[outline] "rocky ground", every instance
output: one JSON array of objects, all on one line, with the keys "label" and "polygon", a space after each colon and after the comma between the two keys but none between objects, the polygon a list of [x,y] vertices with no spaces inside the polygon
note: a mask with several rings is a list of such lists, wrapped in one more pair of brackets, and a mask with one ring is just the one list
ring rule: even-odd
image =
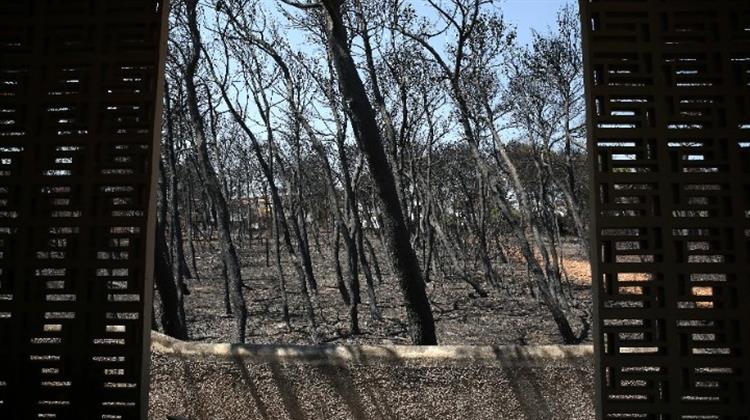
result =
[{"label": "rocky ground", "polygon": [[[519,257],[511,256],[511,263],[496,266],[505,286],[497,290],[485,284],[489,297],[478,297],[469,286],[458,278],[450,278],[438,273],[428,285],[428,292],[435,316],[440,344],[452,345],[558,344],[562,342],[547,308],[531,295],[525,264]],[[348,310],[340,297],[330,256],[314,251],[315,271],[320,287],[316,311],[320,334],[325,342],[337,343],[408,344],[404,313],[398,288],[382,256],[383,283],[376,286],[377,299],[383,315],[383,321],[373,321],[369,314],[363,278],[362,304],[360,308],[361,335],[351,336],[348,332]],[[310,335],[304,318],[299,282],[287,260],[283,263],[288,284],[292,328],[288,329],[283,321],[276,269],[272,257],[270,267],[266,266],[265,247],[262,242],[255,242],[254,247],[242,246],[243,279],[246,285],[245,296],[249,310],[248,343],[311,344]],[[186,281],[192,293],[186,297],[186,312],[191,340],[214,342],[230,341],[233,318],[225,314],[223,297],[224,293],[218,249],[199,245],[196,259],[200,278]],[[563,248],[566,283],[579,311],[591,311],[590,274],[588,263],[578,247],[568,243]],[[159,305],[157,301],[156,308],[158,318]]]}]

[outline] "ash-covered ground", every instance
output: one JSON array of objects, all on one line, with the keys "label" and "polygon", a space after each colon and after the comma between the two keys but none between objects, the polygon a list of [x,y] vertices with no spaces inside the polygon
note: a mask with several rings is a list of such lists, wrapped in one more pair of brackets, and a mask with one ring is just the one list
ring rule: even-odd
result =
[{"label": "ash-covered ground", "polygon": [[[470,286],[458,277],[434,271],[427,289],[435,317],[439,343],[447,345],[563,344],[560,335],[547,307],[531,294],[526,265],[519,255],[510,255],[508,264],[496,263],[495,268],[502,280],[502,287],[496,289],[485,283],[481,284],[490,294],[486,297],[479,297]],[[343,302],[336,284],[333,259],[323,251],[312,250],[319,290],[315,310],[319,337],[327,343],[388,344],[409,344],[401,294],[384,255],[380,253],[383,282],[376,285],[376,295],[383,319],[375,322],[370,316],[364,276],[361,275],[360,335],[352,336],[349,332],[348,308]],[[282,254],[282,262],[287,283],[291,320],[291,330],[283,322],[278,276],[272,247],[270,263],[267,267],[264,241],[254,241],[252,248],[243,243],[241,256],[248,314],[248,343],[285,344],[312,344],[304,312],[300,283],[288,259]],[[186,280],[191,293],[184,302],[191,341],[226,342],[231,340],[234,319],[224,311],[224,285],[218,248],[199,243],[196,261],[199,271],[199,278]],[[591,282],[589,264],[580,247],[567,242],[562,248],[565,287],[573,298],[570,303],[582,314],[591,309]],[[155,306],[157,321],[160,311],[157,294]],[[478,278],[482,277],[481,271],[471,271]]]}]

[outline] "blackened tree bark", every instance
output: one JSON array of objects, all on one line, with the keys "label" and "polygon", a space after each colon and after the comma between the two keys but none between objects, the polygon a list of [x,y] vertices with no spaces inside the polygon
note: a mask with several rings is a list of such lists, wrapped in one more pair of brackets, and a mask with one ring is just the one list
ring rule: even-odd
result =
[{"label": "blackened tree bark", "polygon": [[192,276],[187,266],[184,250],[182,230],[182,218],[180,214],[179,205],[178,178],[176,166],[175,139],[174,120],[175,116],[170,95],[170,84],[167,80],[165,83],[164,101],[166,117],[166,134],[164,141],[166,148],[165,153],[167,173],[170,174],[167,187],[170,200],[164,200],[164,204],[169,210],[169,216],[171,227],[171,244],[172,270],[180,287],[182,295],[189,295],[190,291],[184,281],[185,278],[191,278]]},{"label": "blackened tree bark", "polygon": [[[247,124],[239,109],[229,96],[226,75],[223,79],[218,76],[212,60],[207,56],[211,77],[218,88],[232,118],[251,142],[254,154],[268,185],[270,192],[276,227],[296,271],[300,280],[300,288],[304,299],[305,313],[309,326],[312,342],[320,342],[310,288],[316,284],[311,267],[307,270],[304,258],[309,258],[309,252],[301,257],[296,254],[291,238],[292,230],[286,216],[280,192],[274,177],[273,163],[276,153],[274,143],[274,132],[270,122],[270,107],[268,99],[263,91],[261,80],[250,80],[247,86],[250,90],[268,135],[269,157],[264,156],[260,142],[254,133]],[[221,40],[226,53],[228,53],[227,36],[223,33]],[[295,218],[290,218],[291,224],[295,229],[295,233],[299,233]],[[298,235],[298,252],[301,247],[306,246]],[[227,71],[229,65],[227,60],[224,64]],[[286,293],[282,286],[282,294]],[[285,172],[280,167],[280,172]]]},{"label": "blackened tree bark", "polygon": [[[566,297],[562,292],[559,265],[547,231],[540,233],[542,223],[533,208],[528,191],[524,187],[516,165],[510,157],[497,128],[487,84],[470,78],[466,68],[462,65],[470,49],[470,41],[478,38],[477,32],[488,26],[481,8],[484,2],[475,0],[465,4],[457,0],[451,0],[457,17],[432,2],[433,9],[456,31],[456,46],[451,48],[448,60],[427,41],[432,36],[414,32],[404,27],[398,27],[398,31],[421,46],[437,65],[448,84],[457,114],[473,159],[476,164],[476,178],[486,188],[490,188],[498,209],[516,238],[522,254],[526,260],[529,272],[545,303],[549,308],[561,334],[566,344],[578,344],[587,337],[589,326],[587,319],[574,313]],[[508,182],[517,201],[517,210],[507,197],[504,185],[491,171],[480,147],[481,137],[476,134],[482,131],[489,131],[494,149],[492,155],[498,165],[505,173]],[[490,49],[485,48],[482,55],[487,56],[498,54],[505,48],[503,42],[498,42]],[[575,334],[572,320],[580,324],[579,333]],[[497,21],[493,24],[499,30],[502,26],[502,21]]]},{"label": "blackened tree bark", "polygon": [[394,178],[384,152],[382,139],[373,109],[349,49],[348,35],[342,19],[342,0],[327,0],[322,2],[326,17],[326,35],[339,81],[340,90],[345,100],[356,139],[360,148],[366,156],[383,208],[384,232],[394,270],[404,297],[411,339],[414,344],[423,345],[437,344],[434,321],[417,257],[410,241],[410,235],[406,226],[397,191]]},{"label": "blackened tree bark", "polygon": [[197,8],[198,0],[185,0],[187,21],[192,44],[185,68],[185,83],[186,87],[188,111],[194,127],[198,152],[199,168],[203,176],[206,190],[214,204],[215,214],[223,260],[226,266],[230,285],[230,292],[232,311],[235,318],[235,324],[234,341],[244,343],[246,335],[247,309],[242,293],[243,287],[238,256],[231,236],[229,212],[220,181],[211,163],[207,145],[206,133],[202,116],[199,109],[195,78],[202,48],[200,34],[197,23]]},{"label": "blackened tree bark", "polygon": [[160,320],[164,333],[177,339],[186,340],[189,338],[184,311],[178,298],[179,290],[174,280],[171,269],[168,257],[168,251],[166,242],[165,227],[162,220],[157,221],[155,252],[154,277],[156,288],[159,294],[162,308]]}]

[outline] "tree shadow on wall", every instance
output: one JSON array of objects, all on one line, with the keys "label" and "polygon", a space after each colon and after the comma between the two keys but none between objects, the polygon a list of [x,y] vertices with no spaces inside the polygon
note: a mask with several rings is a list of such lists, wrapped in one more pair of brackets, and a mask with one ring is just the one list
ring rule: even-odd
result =
[{"label": "tree shadow on wall", "polygon": [[[268,413],[268,409],[260,394],[252,376],[243,362],[241,357],[237,355],[233,348],[232,355],[232,359],[234,363],[238,368],[245,384],[253,400],[261,418],[265,420],[270,420],[271,418]],[[292,417],[296,420],[298,417]]]},{"label": "tree shadow on wall", "polygon": [[508,364],[503,362],[503,358],[498,349],[494,348],[495,356],[501,367],[501,371],[508,380],[513,395],[518,402],[521,410],[527,419],[556,419],[560,418],[561,413],[556,413],[552,411],[547,403],[547,398],[539,385],[540,381],[545,381],[545,379],[531,368],[516,366],[508,366]]},{"label": "tree shadow on wall", "polygon": [[[343,359],[331,347],[308,357],[302,356],[303,363],[286,361],[280,356],[278,360],[264,361],[260,364],[268,366],[270,373],[286,412],[292,420],[306,420],[314,418],[316,414],[306,414],[301,401],[305,394],[299,389],[298,375],[289,375],[287,371],[290,365],[297,369],[308,370],[317,374],[310,376],[312,382],[304,385],[311,388],[320,387],[324,383],[328,389],[333,390],[338,399],[346,405],[348,412],[347,418],[358,420],[381,420],[396,419],[397,417],[390,408],[389,403],[373,388],[357,384],[351,369]],[[248,368],[246,362],[239,353],[240,346],[232,346],[232,360],[240,372],[261,418],[270,420],[274,417],[270,414],[251,372]],[[346,348],[351,358],[359,364],[367,365],[373,361],[356,346]],[[402,363],[393,350],[384,348],[387,357],[393,365]],[[369,400],[372,408],[368,409],[363,398]]]},{"label": "tree shadow on wall", "polygon": [[[207,380],[215,382],[220,387],[233,388],[239,405],[233,408],[247,410],[244,418],[269,420],[288,417],[293,420],[316,420],[320,418],[344,418],[358,420],[387,420],[405,418],[396,413],[421,412],[428,417],[432,409],[442,408],[443,398],[438,401],[396,397],[402,384],[409,393],[421,391],[411,387],[428,386],[433,382],[410,382],[411,375],[399,379],[411,362],[386,345],[374,352],[356,347],[302,347],[294,353],[247,349],[242,346],[231,346],[231,365],[221,362],[225,367],[210,373],[197,374],[188,360],[181,360],[178,376],[182,376],[184,381],[181,398],[185,405],[178,408],[192,420],[215,419],[220,407],[211,406],[217,402],[206,400],[205,389],[201,384]],[[499,375],[501,388],[495,391],[506,393],[504,400],[517,408],[497,413],[498,418],[508,418],[518,408],[518,419],[546,419],[579,418],[566,407],[560,405],[561,396],[549,394],[562,391],[548,383],[550,379],[542,367],[527,363],[496,349],[492,360],[479,360],[481,355],[468,351],[459,355],[457,367],[465,363],[488,363],[488,368],[496,373],[484,371],[486,375]],[[445,371],[437,374],[441,386],[449,386],[454,374],[450,372],[451,361],[445,360]],[[569,372],[581,381],[589,377],[575,365]],[[480,384],[469,379],[467,392],[471,392]],[[422,379],[418,364],[413,374]],[[486,415],[495,408],[480,411]],[[248,356],[254,351],[259,357]]]}]

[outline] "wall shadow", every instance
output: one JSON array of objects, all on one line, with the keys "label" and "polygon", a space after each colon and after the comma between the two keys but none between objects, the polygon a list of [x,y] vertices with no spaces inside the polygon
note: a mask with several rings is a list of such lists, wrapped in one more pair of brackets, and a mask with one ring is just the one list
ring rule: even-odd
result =
[{"label": "wall shadow", "polygon": [[474,418],[546,420],[593,419],[592,406],[591,365],[574,350],[556,348],[528,350],[521,348],[450,348],[432,349],[373,346],[274,347],[233,345],[212,355],[206,347],[192,349],[192,355],[159,356],[159,377],[165,381],[164,393],[173,392],[178,398],[159,408],[162,420],[164,410],[178,409],[167,414],[190,420],[215,420],[235,418],[267,420],[287,418],[297,420],[338,419],[368,420]]}]

